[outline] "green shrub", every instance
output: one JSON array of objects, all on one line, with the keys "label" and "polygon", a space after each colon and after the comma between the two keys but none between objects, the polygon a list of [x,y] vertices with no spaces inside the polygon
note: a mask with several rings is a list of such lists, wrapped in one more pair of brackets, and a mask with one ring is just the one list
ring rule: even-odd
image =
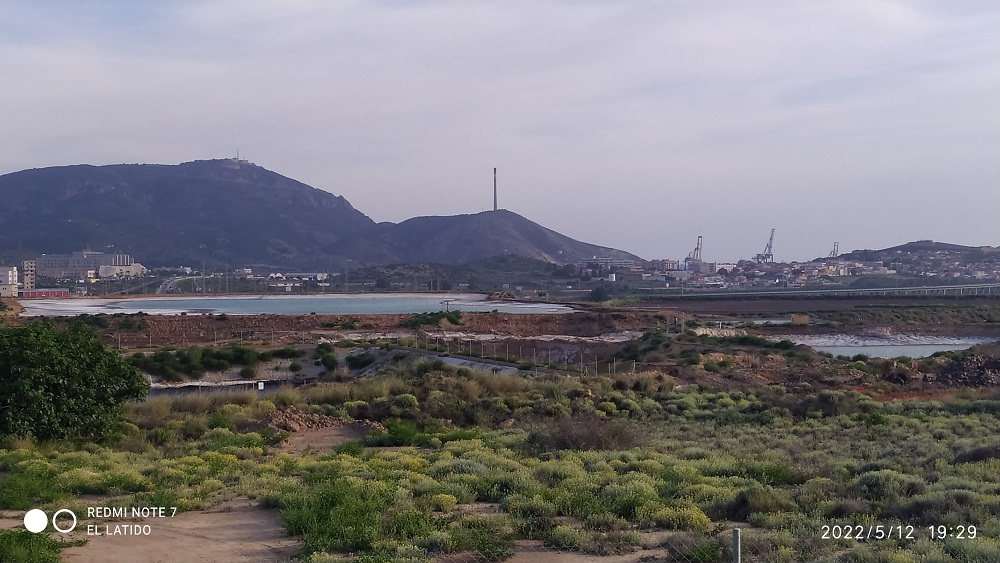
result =
[{"label": "green shrub", "polygon": [[451,538],[447,532],[439,531],[433,531],[426,536],[415,540],[415,544],[433,553],[448,553],[452,551],[453,547]]},{"label": "green shrub", "polygon": [[789,497],[787,493],[781,490],[760,485],[755,485],[740,492],[730,507],[728,517],[737,520],[744,520],[750,515],[756,513],[791,512],[797,510],[797,506]]},{"label": "green shrub", "polygon": [[347,365],[350,369],[361,369],[374,363],[375,359],[371,353],[367,352],[348,356],[344,359]]},{"label": "green shrub", "polygon": [[270,356],[277,358],[286,359],[291,359],[298,358],[304,355],[306,353],[302,350],[288,347],[277,349],[270,352]]},{"label": "green shrub", "polygon": [[320,363],[326,370],[331,371],[335,369],[340,365],[335,355],[331,354],[325,354],[320,357]]},{"label": "green shrub", "polygon": [[722,544],[717,541],[706,540],[696,544],[683,553],[683,558],[692,563],[714,563],[722,561],[725,550]]},{"label": "green shrub", "polygon": [[364,452],[364,444],[358,440],[349,440],[337,446],[334,451],[339,454],[346,454],[354,457],[358,457]]},{"label": "green shrub", "polygon": [[399,512],[395,512],[387,514],[384,520],[384,533],[390,537],[397,539],[410,539],[425,536],[434,531],[434,525],[432,515],[416,510],[406,510]]},{"label": "green shrub", "polygon": [[308,552],[336,550],[369,550],[382,534],[381,520],[395,491],[395,486],[379,481],[366,481],[351,477],[344,477],[331,482],[319,483],[309,490],[291,494],[283,500],[282,515],[290,534],[301,536]]},{"label": "green shrub", "polygon": [[58,489],[54,478],[56,473],[55,469],[46,463],[23,462],[15,466],[15,471],[4,476],[0,482],[0,508],[16,510],[28,510],[40,504],[66,498],[66,493]]},{"label": "green shrub", "polygon": [[458,503],[458,499],[456,496],[449,494],[434,494],[421,498],[426,498],[428,508],[434,511],[447,513],[452,511]]},{"label": "green shrub", "polygon": [[707,515],[698,508],[693,506],[686,507],[665,507],[658,509],[651,514],[650,519],[657,527],[675,530],[684,530],[706,532],[711,524],[711,521]]},{"label": "green shrub", "polygon": [[501,505],[504,510],[515,516],[525,518],[548,517],[552,517],[556,515],[557,511],[556,507],[551,503],[541,498],[541,496],[527,497],[520,495],[513,495],[505,498]]},{"label": "green shrub", "polygon": [[570,526],[561,525],[554,528],[545,539],[545,545],[559,549],[569,549],[573,550],[580,549],[586,543],[586,535],[580,531]]},{"label": "green shrub", "polygon": [[457,523],[457,527],[451,533],[453,551],[470,551],[475,553],[478,557],[487,561],[502,561],[514,556],[513,541],[514,534],[508,519],[504,517],[473,516],[464,518]]},{"label": "green shrub", "polygon": [[392,407],[397,414],[407,411],[413,410],[418,408],[419,404],[417,397],[412,394],[407,393],[407,394],[398,395],[392,398]]},{"label": "green shrub", "polygon": [[60,551],[70,544],[52,539],[49,535],[42,533],[36,534],[23,529],[10,529],[8,530],[0,530],[0,561],[15,563],[59,563],[61,559]]},{"label": "green shrub", "polygon": [[600,498],[612,512],[624,518],[634,518],[639,508],[659,502],[656,489],[650,484],[639,481],[633,481],[626,483],[608,485],[600,494]]},{"label": "green shrub", "polygon": [[850,485],[850,490],[860,497],[880,501],[890,502],[903,497],[911,497],[923,492],[925,488],[924,482],[918,477],[899,473],[892,470],[879,470],[864,473],[856,478]]}]

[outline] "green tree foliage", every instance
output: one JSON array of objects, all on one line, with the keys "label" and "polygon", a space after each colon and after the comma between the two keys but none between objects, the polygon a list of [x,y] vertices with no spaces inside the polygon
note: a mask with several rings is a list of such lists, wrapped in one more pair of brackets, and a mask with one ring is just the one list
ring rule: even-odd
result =
[{"label": "green tree foliage", "polygon": [[111,432],[121,420],[121,407],[126,402],[144,397],[148,390],[148,383],[138,370],[106,347],[90,329],[78,324],[62,332],[45,322],[19,327],[0,327],[0,436],[32,436],[41,440],[74,437],[98,437]]}]

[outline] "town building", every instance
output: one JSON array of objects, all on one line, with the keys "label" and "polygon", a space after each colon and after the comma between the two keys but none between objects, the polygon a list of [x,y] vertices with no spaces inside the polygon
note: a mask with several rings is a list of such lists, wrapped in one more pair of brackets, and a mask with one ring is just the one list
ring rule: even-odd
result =
[{"label": "town building", "polygon": [[143,275],[145,269],[141,264],[135,263],[128,254],[120,253],[107,254],[100,252],[86,250],[67,254],[42,255],[35,260],[37,276],[53,278],[69,278],[84,279],[100,275],[101,266],[105,266],[115,268],[106,271],[113,276],[122,271],[127,276]]},{"label": "town building", "polygon": [[16,267],[6,266],[0,266],[0,297],[16,297],[18,289],[18,272]]},{"label": "town building", "polygon": [[594,257],[591,259],[587,259],[580,261],[579,266],[581,268],[593,268],[593,266],[604,269],[631,268],[635,266],[635,261],[631,259],[604,257]]},{"label": "town building", "polygon": [[16,266],[0,266],[0,285],[18,285],[18,271]]},{"label": "town building", "polygon": [[36,262],[33,260],[27,260],[22,262],[21,283],[21,289],[28,290],[35,289],[36,281]]}]

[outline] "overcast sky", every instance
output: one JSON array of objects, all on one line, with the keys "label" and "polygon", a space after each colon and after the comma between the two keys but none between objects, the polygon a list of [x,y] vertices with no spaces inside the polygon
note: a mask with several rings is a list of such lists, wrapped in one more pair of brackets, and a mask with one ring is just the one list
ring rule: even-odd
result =
[{"label": "overcast sky", "polygon": [[537,1],[160,1],[0,0],[0,172],[66,164],[165,163],[235,156],[344,197],[376,221],[398,221],[417,215],[473,213],[492,208],[492,169],[499,169],[500,205],[574,238],[631,251],[645,258],[684,258],[702,234],[706,261],[749,259],[764,248],[771,228],[777,229],[773,251],[777,260],[805,260],[827,254],[837,240],[842,250],[885,247],[924,238],[969,245],[1000,245],[1000,2],[986,1]]}]

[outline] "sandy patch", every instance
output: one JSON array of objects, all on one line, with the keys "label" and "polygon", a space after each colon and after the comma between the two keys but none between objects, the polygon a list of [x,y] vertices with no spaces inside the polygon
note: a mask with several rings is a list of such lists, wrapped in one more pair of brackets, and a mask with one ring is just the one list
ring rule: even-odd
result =
[{"label": "sandy patch", "polygon": [[462,513],[480,516],[485,515],[501,513],[500,504],[496,503],[474,502],[476,503],[461,504],[456,506],[454,509]]},{"label": "sandy patch", "polygon": [[[149,563],[216,562],[255,563],[263,561],[274,563],[287,561],[301,550],[301,543],[286,534],[278,512],[260,509],[248,500],[244,499],[227,503],[212,510],[186,513],[167,519],[147,519],[140,522],[151,527],[150,536],[114,536],[90,537],[86,545],[63,550],[62,561],[69,563]],[[139,523],[133,519],[119,522],[105,522],[109,525]],[[80,538],[87,538],[85,525],[82,531],[72,534]]]},{"label": "sandy patch", "polygon": [[23,527],[24,512],[4,511],[0,513],[0,530],[11,529],[21,527]]},{"label": "sandy patch", "polygon": [[281,451],[297,455],[311,451],[320,452],[329,452],[334,448],[347,441],[361,439],[370,432],[371,428],[356,424],[345,424],[341,426],[304,430],[293,432],[277,449]]}]

